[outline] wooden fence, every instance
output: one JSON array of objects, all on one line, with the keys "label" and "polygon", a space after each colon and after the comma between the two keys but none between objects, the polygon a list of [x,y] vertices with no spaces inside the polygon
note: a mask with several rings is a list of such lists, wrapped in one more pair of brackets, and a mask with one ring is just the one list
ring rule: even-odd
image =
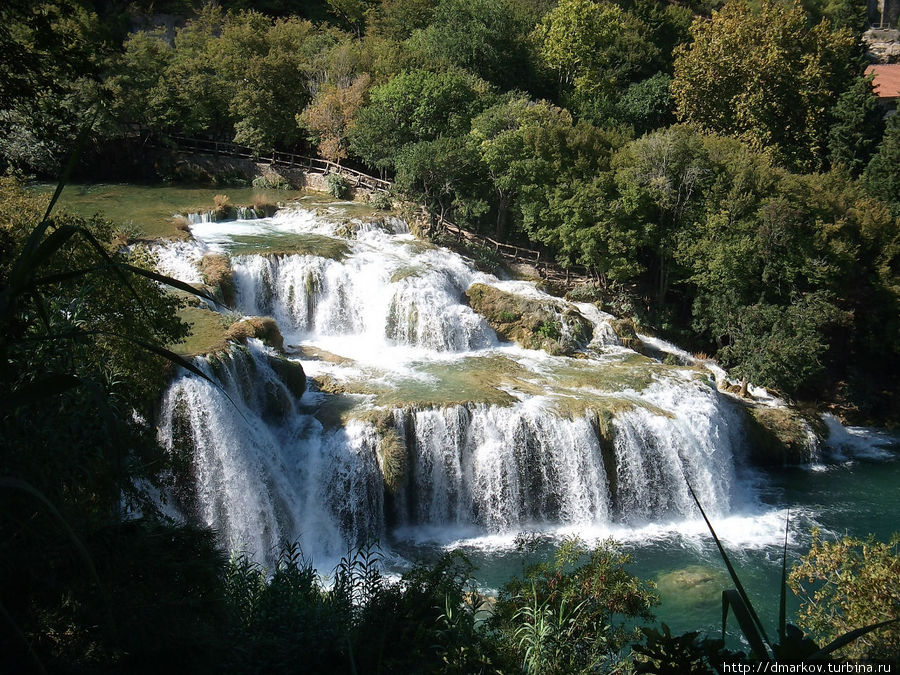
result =
[{"label": "wooden fence", "polygon": [[[339,174],[347,177],[352,186],[388,194],[393,189],[393,183],[327,160],[279,151],[260,152],[248,147],[229,142],[173,136],[163,139],[149,138],[147,144],[180,151],[242,158],[324,175]],[[460,241],[464,240],[476,243],[491,250],[502,259],[518,263],[526,263],[534,266],[542,278],[567,283],[599,283],[599,279],[592,269],[585,266],[572,266],[563,269],[551,261],[542,260],[542,252],[497,241],[489,237],[462,228],[445,219],[438,224]]]}]

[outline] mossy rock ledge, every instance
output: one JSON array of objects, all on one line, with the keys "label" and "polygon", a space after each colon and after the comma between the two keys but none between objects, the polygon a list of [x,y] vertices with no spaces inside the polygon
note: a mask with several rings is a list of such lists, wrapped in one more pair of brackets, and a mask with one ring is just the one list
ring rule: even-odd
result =
[{"label": "mossy rock ledge", "polygon": [[263,343],[280,352],[284,352],[284,340],[277,323],[271,317],[247,317],[230,323],[227,316],[203,307],[190,306],[181,310],[178,315],[191,326],[191,333],[183,343],[169,345],[172,350],[180,355],[189,357],[231,352],[231,343],[245,344],[248,338],[259,338]]},{"label": "mossy rock ledge", "polygon": [[284,340],[276,321],[270,317],[257,317],[246,317],[234,323],[225,331],[225,340],[239,342],[243,344],[250,338],[257,338],[270,347],[280,352],[284,352]]},{"label": "mossy rock ledge", "polygon": [[623,318],[610,321],[613,331],[619,339],[622,345],[627,348],[642,354],[644,353],[644,346],[637,334],[634,322],[631,318]]},{"label": "mossy rock ledge", "polygon": [[202,257],[198,265],[202,280],[212,291],[215,297],[229,307],[233,307],[235,300],[235,285],[229,258],[222,254],[207,254]]},{"label": "mossy rock ledge", "polygon": [[593,336],[593,325],[575,309],[562,309],[552,303],[518,296],[484,284],[473,284],[466,292],[470,306],[487,321],[500,337],[517,343],[526,349],[541,349],[553,355],[570,355],[586,346]]},{"label": "mossy rock ledge", "polygon": [[826,428],[816,416],[807,414],[793,407],[781,407],[777,408],[745,402],[747,439],[750,447],[750,460],[756,464],[766,466],[783,466],[809,463],[815,450],[823,441],[827,434]]}]

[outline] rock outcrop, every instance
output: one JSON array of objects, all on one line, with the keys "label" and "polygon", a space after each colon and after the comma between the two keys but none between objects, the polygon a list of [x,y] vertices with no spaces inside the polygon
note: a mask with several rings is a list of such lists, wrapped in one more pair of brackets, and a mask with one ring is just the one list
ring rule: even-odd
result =
[{"label": "rock outcrop", "polygon": [[516,342],[526,349],[542,349],[553,355],[570,355],[587,345],[593,334],[593,325],[575,309],[559,307],[555,304],[508,293],[484,284],[473,284],[466,292],[471,308],[483,316],[501,338]]}]

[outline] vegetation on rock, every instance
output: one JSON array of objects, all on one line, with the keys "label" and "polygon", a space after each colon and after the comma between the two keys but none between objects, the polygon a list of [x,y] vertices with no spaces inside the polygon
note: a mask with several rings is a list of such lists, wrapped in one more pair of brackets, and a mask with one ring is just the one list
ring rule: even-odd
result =
[{"label": "vegetation on rock", "polygon": [[500,336],[516,342],[528,349],[542,349],[554,355],[570,354],[586,345],[592,339],[593,325],[574,309],[563,309],[543,302],[525,298],[482,284],[473,284],[466,292],[470,304],[475,311],[482,315]]}]

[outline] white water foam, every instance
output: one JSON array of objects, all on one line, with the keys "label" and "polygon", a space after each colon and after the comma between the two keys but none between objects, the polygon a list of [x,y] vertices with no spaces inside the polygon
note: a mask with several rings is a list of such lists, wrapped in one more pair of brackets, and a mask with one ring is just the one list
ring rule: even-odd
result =
[{"label": "white water foam", "polygon": [[[574,383],[562,392],[554,373],[579,368],[601,373],[631,359],[635,370],[646,366],[614,336],[609,315],[586,303],[568,303],[538,290],[532,283],[504,281],[479,272],[457,254],[417,243],[398,220],[354,226],[341,260],[312,255],[236,255],[232,259],[239,312],[274,316],[290,344],[317,347],[342,357],[334,361],[304,361],[308,374],[341,382],[364,379],[386,391],[413,381],[420,390],[443,386],[434,369],[455,368],[471,357],[501,358],[524,369],[531,389],[502,384],[497,389],[515,393],[511,403],[454,405],[402,404],[387,409],[389,424],[371,422],[375,395],[344,398],[356,410],[337,426],[327,427],[314,416],[333,397],[312,391],[296,401],[270,363],[271,353],[255,341],[218,365],[201,358],[200,365],[230,394],[235,406],[207,382],[187,373],[178,377],[165,396],[158,435],[173,453],[183,441],[191,447],[193,501],[185,496],[185,508],[221,533],[225,542],[264,560],[281,541],[297,540],[314,560],[336,560],[352,543],[381,538],[431,537],[445,545],[509,542],[521,530],[628,539],[702,535],[706,530],[686,487],[689,481],[723,538],[739,546],[772,540],[777,510],[758,507],[755,491],[742,464],[744,435],[741,420],[725,397],[692,371],[657,364],[640,392],[624,385],[613,391]],[[471,283],[485,283],[565,311],[575,309],[595,326],[590,346],[578,361],[500,344],[490,326],[463,301]],[[229,251],[237,238],[311,234],[333,237],[337,228],[331,204],[328,219],[307,208],[295,208],[257,221],[198,224],[192,227],[196,243],[171,247],[161,258],[174,275],[190,281],[203,250]],[[560,397],[572,397],[580,386],[589,396],[615,398],[611,420],[602,421],[594,412],[564,414],[555,408]],[[396,492],[385,490],[381,467],[387,427],[403,448],[403,472]],[[692,356],[660,341],[654,347],[695,363]],[[721,381],[715,364],[704,364]]]}]

